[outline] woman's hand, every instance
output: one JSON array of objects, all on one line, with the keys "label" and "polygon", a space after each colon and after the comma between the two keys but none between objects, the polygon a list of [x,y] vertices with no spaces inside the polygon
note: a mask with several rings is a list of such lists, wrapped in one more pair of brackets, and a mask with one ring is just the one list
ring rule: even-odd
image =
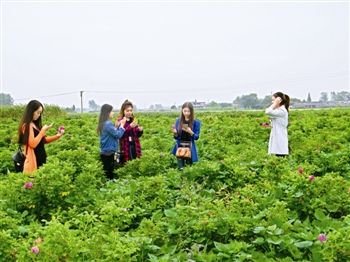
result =
[{"label": "woman's hand", "polygon": [[133,121],[134,122],[130,123],[130,127],[134,128],[134,127],[138,126],[137,122]]},{"label": "woman's hand", "polygon": [[177,130],[174,124],[173,126],[172,124],[171,131],[175,136],[177,134]]},{"label": "woman's hand", "polygon": [[117,128],[118,127],[120,126],[124,128],[126,121],[127,121],[125,117],[123,117],[119,122],[117,119],[115,124]]},{"label": "woman's hand", "polygon": [[57,134],[60,138],[65,132],[65,130],[64,126],[60,126],[57,130]]},{"label": "woman's hand", "polygon": [[275,98],[275,99],[272,104],[272,105],[274,109],[279,107],[281,102],[282,102],[282,99],[279,97]]},{"label": "woman's hand", "polygon": [[42,131],[43,129],[46,133],[52,126],[52,124],[48,125],[44,125],[42,128]]},{"label": "woman's hand", "polygon": [[182,127],[182,130],[192,135],[195,133],[192,131],[190,127]]},{"label": "woman's hand", "polygon": [[139,131],[143,131],[143,127],[139,126],[138,127]]}]

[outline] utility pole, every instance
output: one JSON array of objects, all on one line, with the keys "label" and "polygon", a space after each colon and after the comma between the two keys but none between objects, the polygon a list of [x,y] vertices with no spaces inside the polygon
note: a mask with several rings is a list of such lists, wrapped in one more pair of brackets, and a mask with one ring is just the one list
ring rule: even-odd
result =
[{"label": "utility pole", "polygon": [[85,91],[80,91],[81,105],[81,115],[83,112],[83,92]]}]

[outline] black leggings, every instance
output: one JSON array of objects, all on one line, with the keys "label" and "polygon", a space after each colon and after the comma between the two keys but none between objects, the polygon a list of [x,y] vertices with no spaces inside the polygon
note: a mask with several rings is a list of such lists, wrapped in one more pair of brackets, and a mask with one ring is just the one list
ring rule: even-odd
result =
[{"label": "black leggings", "polygon": [[132,142],[129,142],[129,159],[131,160],[136,159],[137,156],[136,151],[136,145],[134,141],[130,141]]},{"label": "black leggings", "polygon": [[103,169],[108,179],[113,179],[114,173],[113,174],[114,168],[114,154],[108,155],[102,155],[101,153],[100,157],[103,164]]},{"label": "black leggings", "polygon": [[277,157],[287,157],[289,155],[283,154],[276,154]]}]

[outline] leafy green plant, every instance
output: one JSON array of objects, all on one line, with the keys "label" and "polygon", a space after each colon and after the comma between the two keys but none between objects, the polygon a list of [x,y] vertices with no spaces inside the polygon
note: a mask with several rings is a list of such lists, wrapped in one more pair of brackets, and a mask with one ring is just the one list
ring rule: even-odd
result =
[{"label": "leafy green plant", "polygon": [[346,261],[350,260],[350,152],[349,109],[290,111],[289,139],[291,148],[290,156],[283,158],[266,155],[270,129],[262,128],[259,123],[269,120],[262,112],[197,112],[196,117],[202,121],[201,135],[197,143],[200,162],[177,171],[176,159],[170,152],[175,142],[169,128],[179,114],[168,113],[139,113],[138,118],[145,131],[141,139],[143,156],[126,164],[115,171],[116,180],[106,181],[99,157],[99,140],[96,132],[97,114],[68,115],[53,107],[46,108],[44,119],[65,125],[66,132],[60,140],[46,146],[48,156],[47,163],[30,177],[19,173],[13,173],[11,156],[16,149],[17,126],[23,107],[7,108],[0,117],[5,125],[0,134],[0,174],[0,261],[7,261]]}]

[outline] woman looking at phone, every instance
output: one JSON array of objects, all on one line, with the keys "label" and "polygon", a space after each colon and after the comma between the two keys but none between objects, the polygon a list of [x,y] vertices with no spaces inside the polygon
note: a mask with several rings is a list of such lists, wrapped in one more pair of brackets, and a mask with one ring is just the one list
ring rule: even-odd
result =
[{"label": "woman looking at phone", "polygon": [[288,141],[288,134],[287,130],[288,124],[288,119],[290,100],[289,96],[280,92],[278,92],[272,95],[272,102],[271,106],[266,109],[265,112],[270,118],[272,127],[270,135],[269,142],[268,153],[283,157],[289,154]]},{"label": "woman looking at phone", "polygon": [[37,100],[33,100],[28,103],[26,107],[19,125],[18,132],[18,140],[19,144],[23,145],[26,157],[23,169],[23,173],[31,173],[37,170],[41,166],[46,163],[46,159],[47,157],[44,144],[52,142],[58,139],[63,135],[63,131],[58,130],[56,135],[48,137],[47,138],[46,133],[54,124],[46,125],[42,126],[42,114],[44,110],[44,106]]},{"label": "woman looking at phone", "polygon": [[[190,165],[193,163],[198,161],[198,156],[195,141],[199,139],[201,123],[200,121],[194,118],[194,109],[192,103],[186,101],[182,106],[180,118],[176,119],[175,125],[172,126],[172,130],[176,143],[172,151],[173,154],[177,156],[178,169],[182,170],[185,165]],[[190,157],[185,157],[179,156],[178,152],[179,148],[189,148]]]}]

